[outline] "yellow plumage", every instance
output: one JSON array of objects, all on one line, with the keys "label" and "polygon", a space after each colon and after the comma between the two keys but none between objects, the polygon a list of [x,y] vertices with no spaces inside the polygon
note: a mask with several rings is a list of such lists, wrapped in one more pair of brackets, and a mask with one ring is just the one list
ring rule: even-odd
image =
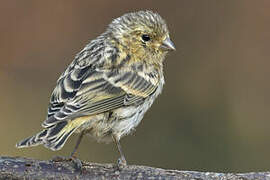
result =
[{"label": "yellow plumage", "polygon": [[160,94],[164,83],[163,70],[163,63],[165,56],[169,50],[175,50],[173,43],[170,41],[168,29],[165,22],[158,14],[151,11],[141,11],[133,13],[128,13],[112,21],[105,32],[89,43],[75,58],[58,80],[51,97],[46,120],[41,125],[45,128],[41,132],[18,143],[16,147],[27,147],[41,144],[53,150],[57,150],[61,149],[70,135],[74,132],[82,133],[72,154],[76,151],[82,137],[86,133],[101,141],[110,137],[116,142],[121,155],[121,163],[126,164],[119,142],[120,138],[130,133],[141,121],[145,112],[149,109],[156,97]]}]

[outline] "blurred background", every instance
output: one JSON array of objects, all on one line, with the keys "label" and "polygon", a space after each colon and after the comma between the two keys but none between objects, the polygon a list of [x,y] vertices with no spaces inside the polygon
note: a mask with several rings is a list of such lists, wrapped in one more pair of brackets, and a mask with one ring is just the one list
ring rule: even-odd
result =
[{"label": "blurred background", "polygon": [[[112,19],[118,17],[127,12],[148,9],[159,12],[167,22],[171,33],[171,37],[177,47],[177,51],[169,54],[165,63],[165,73],[166,83],[162,95],[158,98],[137,129],[135,133],[122,139],[123,149],[129,164],[146,165],[172,169],[228,172],[264,171],[269,170],[270,164],[270,130],[270,86],[269,82],[270,68],[270,0],[255,1],[251,0],[229,0],[223,1],[209,0],[203,1],[191,0],[159,1],[155,0],[141,1],[92,1],[88,0],[76,1],[67,0],[63,1],[37,1],[33,0],[25,1],[1,1],[0,9],[0,111],[1,115],[0,138],[0,155],[11,156],[23,156],[41,159],[48,159],[56,155],[68,156],[73,149],[77,135],[72,136],[61,151],[55,152],[49,150],[41,146],[24,149],[15,149],[15,143],[41,130],[41,122],[45,120],[49,98],[57,79],[74,57],[89,41],[103,32]],[[89,138],[84,138],[78,151],[78,157],[84,160],[102,163],[114,163],[120,157],[114,144],[100,144]]]}]

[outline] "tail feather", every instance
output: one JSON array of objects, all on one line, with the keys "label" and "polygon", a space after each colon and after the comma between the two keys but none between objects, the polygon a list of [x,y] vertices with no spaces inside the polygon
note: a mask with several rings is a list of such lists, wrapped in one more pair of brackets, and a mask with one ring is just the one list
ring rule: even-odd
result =
[{"label": "tail feather", "polygon": [[61,149],[67,140],[70,135],[77,129],[75,128],[72,129],[64,132],[59,136],[55,137],[49,140],[45,140],[47,141],[44,143],[44,146],[52,150],[57,150]]},{"label": "tail feather", "polygon": [[22,148],[26,147],[35,146],[42,144],[43,144],[42,141],[43,137],[47,134],[47,129],[44,130],[33,136],[27,138],[23,140],[16,144],[17,149],[18,148]]},{"label": "tail feather", "polygon": [[77,118],[73,120],[61,121],[51,126],[44,129],[44,130],[33,136],[25,139],[20,142],[15,146],[18,148],[22,148],[26,147],[35,146],[42,144],[46,147],[52,150],[60,150],[63,146],[71,134],[75,131],[85,123],[91,121],[91,117],[83,117]]},{"label": "tail feather", "polygon": [[77,128],[70,128],[67,126],[68,122],[66,121],[62,121],[49,128],[45,129],[37,134],[28,138],[25,139],[16,144],[17,149],[18,148],[22,148],[26,147],[35,146],[42,144],[46,147],[52,150],[60,150],[63,146],[68,138]]},{"label": "tail feather", "polygon": [[48,129],[48,131],[49,135],[43,140],[44,142],[44,146],[48,148],[53,150],[57,150],[61,149],[70,135],[85,123],[90,120],[91,120],[91,117],[81,117],[73,120],[67,121],[63,121],[59,122],[53,126]]}]

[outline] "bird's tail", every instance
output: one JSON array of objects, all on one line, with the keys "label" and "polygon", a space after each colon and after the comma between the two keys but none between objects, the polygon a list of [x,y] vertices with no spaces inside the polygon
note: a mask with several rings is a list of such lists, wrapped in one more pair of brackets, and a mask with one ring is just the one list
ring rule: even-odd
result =
[{"label": "bird's tail", "polygon": [[67,121],[63,121],[45,129],[33,136],[25,139],[18,143],[16,145],[17,148],[22,148],[26,147],[35,146],[42,144],[46,147],[52,150],[60,150],[63,146],[68,138],[79,126],[73,126]]}]

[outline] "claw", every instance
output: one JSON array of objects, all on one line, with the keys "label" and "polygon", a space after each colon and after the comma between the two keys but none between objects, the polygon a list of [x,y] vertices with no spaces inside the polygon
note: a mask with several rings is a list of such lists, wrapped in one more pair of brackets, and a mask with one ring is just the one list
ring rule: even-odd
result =
[{"label": "claw", "polygon": [[67,157],[59,156],[54,156],[51,161],[57,162],[61,162],[69,160]]},{"label": "claw", "polygon": [[82,161],[80,159],[73,157],[71,157],[71,159],[74,165],[74,167],[76,170],[80,170],[81,172],[82,168]]},{"label": "claw", "polygon": [[54,156],[52,159],[52,161],[57,162],[71,162],[73,163],[73,167],[77,170],[81,171],[82,169],[82,161],[79,159],[73,156],[68,157],[58,156]]},{"label": "claw", "polygon": [[125,159],[119,158],[117,162],[117,165],[119,169],[121,169],[127,166],[127,161]]}]

